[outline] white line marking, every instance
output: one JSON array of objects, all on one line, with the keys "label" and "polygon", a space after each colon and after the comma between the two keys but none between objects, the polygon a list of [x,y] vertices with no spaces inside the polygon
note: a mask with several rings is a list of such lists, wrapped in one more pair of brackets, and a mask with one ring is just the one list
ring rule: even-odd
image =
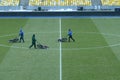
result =
[{"label": "white line marking", "polygon": [[[55,33],[60,33],[56,31],[51,31],[53,32],[26,32],[25,35],[37,33],[35,34],[37,34],[41,33],[39,34],[44,33],[42,34],[47,33],[49,34],[52,33],[50,34]],[[7,34],[0,36],[0,38],[3,37],[14,36],[18,36],[18,33],[15,33],[11,34]]]},{"label": "white line marking", "polygon": [[[120,46],[120,43],[119,44],[112,44],[108,46],[82,47],[81,48],[65,48],[63,50],[89,50],[89,49],[101,49],[101,48],[117,47]],[[9,46],[10,45],[0,44],[1,47],[17,48],[16,49],[28,49],[28,47],[22,46],[20,47],[20,46]],[[57,48],[51,48],[49,50],[60,50],[60,49]],[[61,50],[62,50],[62,49]]]},{"label": "white line marking", "polygon": [[[90,34],[99,34],[111,36],[120,37],[120,35],[118,34],[113,34],[105,33],[93,32],[75,32],[77,33],[81,33],[85,34],[83,33]],[[35,34],[44,33],[42,34],[46,33],[50,34],[51,33],[59,33],[56,31],[52,32],[26,32],[25,35],[30,34],[37,33]],[[15,34],[11,34],[1,35],[0,37],[5,37],[18,35],[18,33],[13,33]],[[65,33],[66,33],[66,32],[65,31]]]},{"label": "white line marking", "polygon": [[[116,47],[120,46],[120,42],[119,44],[115,44],[107,46],[103,46],[93,47],[88,47],[84,48],[86,47],[82,48],[65,48],[61,50],[84,50],[97,49],[107,48],[112,47]],[[22,46],[21,47],[15,46],[9,46],[4,44],[0,44],[0,47],[12,48],[21,49],[30,49],[28,47]],[[51,48],[48,50],[59,50],[61,49],[55,48]]]},{"label": "white line marking", "polygon": [[[60,41],[60,80],[62,80],[62,43]],[[59,18],[59,24],[60,36],[59,35],[60,39],[62,38],[61,27],[61,18]]]},{"label": "white line marking", "polygon": [[0,36],[0,38],[3,37],[5,37],[17,35],[16,33],[12,34],[9,34]]},{"label": "white line marking", "polygon": [[22,47],[14,46],[10,46],[2,44],[0,44],[1,47],[13,48],[20,49],[29,49],[26,47]]}]

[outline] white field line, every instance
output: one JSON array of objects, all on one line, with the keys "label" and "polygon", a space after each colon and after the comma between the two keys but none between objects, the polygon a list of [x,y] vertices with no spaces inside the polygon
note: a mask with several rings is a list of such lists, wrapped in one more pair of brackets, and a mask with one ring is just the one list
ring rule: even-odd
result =
[{"label": "white field line", "polygon": [[[49,33],[47,34],[52,33],[60,33],[56,31],[51,31],[53,32],[25,32],[25,35],[29,34],[33,34],[37,33],[35,34],[44,33],[42,34],[47,33]],[[0,38],[3,37],[14,36],[18,36],[18,33],[12,33],[14,34],[9,34],[1,35]]]},{"label": "white field line", "polygon": [[5,37],[17,35],[17,33],[13,33],[15,34],[8,34],[0,36],[0,38],[3,37]]},{"label": "white field line", "polygon": [[[92,32],[75,32],[77,33],[81,33],[86,34],[84,33],[89,34],[99,34],[111,36],[120,37],[120,35],[118,34],[114,34],[104,33]],[[47,33],[60,33],[56,31],[52,31],[54,32],[26,32],[25,35],[30,34],[37,33],[35,34],[44,33],[42,34]],[[3,37],[13,36],[18,35],[18,33],[15,33],[11,34],[1,35],[0,38]],[[64,31],[63,30],[63,32],[64,32]],[[66,33],[66,32],[65,31],[65,33]]]},{"label": "white field line", "polygon": [[[62,80],[62,43],[60,41],[59,45],[60,43],[60,80]],[[61,18],[59,18],[59,24],[60,36],[59,35],[60,39],[62,38],[61,27]]]},{"label": "white field line", "polygon": [[2,44],[0,44],[1,47],[13,48],[20,49],[29,49],[29,48],[21,46],[22,47],[14,46],[10,46]]},{"label": "white field line", "polygon": [[[64,49],[61,49],[61,51],[63,50],[91,50],[91,49],[102,49],[102,48],[117,47],[120,46],[120,43],[118,44],[109,45],[109,46],[98,46],[98,47],[96,46],[96,47],[87,47],[85,48],[85,47],[84,48],[64,48]],[[16,49],[29,49],[28,47],[22,46],[21,47],[19,46],[19,47],[18,46],[9,46],[4,44],[0,44],[0,47],[6,47],[6,48],[16,48]],[[49,48],[48,50],[60,50],[60,49],[57,48]],[[62,57],[62,55],[61,56]],[[62,52],[61,52],[62,53]]]}]

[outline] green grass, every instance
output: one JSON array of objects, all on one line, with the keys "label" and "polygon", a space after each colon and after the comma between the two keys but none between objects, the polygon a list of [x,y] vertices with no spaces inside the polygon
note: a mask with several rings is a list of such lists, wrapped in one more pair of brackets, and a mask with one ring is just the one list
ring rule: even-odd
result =
[{"label": "green grass", "polygon": [[[60,66],[63,66],[62,67],[62,80],[119,80],[120,70],[119,72],[120,64],[120,49],[119,51],[120,46],[117,44],[120,44],[120,32],[119,34],[120,26],[119,28],[120,23],[120,19],[118,18],[64,18],[28,18],[18,19],[20,18],[15,19],[7,18],[9,19],[4,18],[6,19],[0,19],[0,43],[10,47],[4,47],[0,46],[0,80],[60,80]],[[73,42],[70,42],[62,43],[62,48],[61,46],[62,52],[62,64],[60,65],[60,43],[57,42],[57,40],[60,36],[60,28],[61,26],[62,37],[66,37],[68,29],[72,29],[73,31],[73,38],[77,41]],[[18,43],[14,44],[8,43],[8,39],[18,36],[18,33],[21,26],[22,26],[25,33],[25,43]],[[41,50],[32,48],[32,49],[27,48],[31,45],[31,38],[33,34],[35,34],[38,41],[40,43],[44,45],[48,45],[50,48],[46,50]],[[5,36],[4,38],[4,35],[8,35],[9,34],[14,34],[11,36]],[[25,49],[23,48],[12,48],[15,47],[25,47]],[[61,24],[60,22],[61,19]]]},{"label": "green grass", "polygon": [[[15,33],[19,33],[18,32],[20,28],[21,27],[22,27],[26,24],[27,20],[28,19],[0,19],[0,36],[2,36],[4,37],[0,37],[0,44],[10,45],[12,44],[8,44],[8,40],[14,37],[14,38],[19,35]],[[9,48],[0,47],[0,63],[2,61],[5,55]],[[10,34],[16,34],[16,35],[5,37],[4,36],[5,35],[9,35]]]},{"label": "green grass", "polygon": [[[58,26],[59,22],[55,20],[58,20],[56,19],[49,19],[51,20],[45,19],[28,19],[23,29],[25,33],[25,43],[18,43],[11,45],[13,46],[17,46],[21,47],[23,46],[29,49],[23,49],[9,48],[5,53],[1,53],[1,54],[5,54],[4,58],[1,62],[0,67],[0,80],[35,80],[48,80],[49,77],[49,80],[58,80],[59,78],[59,44],[54,42],[56,41],[56,40],[59,36],[59,28]],[[53,50],[51,49],[50,51],[48,50],[35,50],[34,48],[30,49],[28,48],[31,44],[31,38],[33,34],[36,34],[37,41],[44,45],[48,45],[51,48],[55,48],[58,50]],[[3,43],[6,42],[7,44],[11,44],[3,38],[1,39],[5,40]],[[13,31],[14,28],[15,27],[11,27]],[[56,30],[54,34],[53,31],[53,30]],[[17,32],[18,32],[20,28],[18,28]],[[21,20],[19,21],[24,21],[22,20]],[[4,49],[6,49],[5,46]],[[46,23],[43,23],[44,22]],[[54,22],[56,23],[53,23]],[[11,37],[12,39],[12,36]]]},{"label": "green grass", "polygon": [[[106,40],[97,27],[95,23],[90,19],[75,19],[69,20],[71,19],[69,19],[62,20],[63,22],[62,26],[63,25],[69,25],[62,29],[64,31],[70,27],[71,28],[74,30],[76,42],[74,43],[67,43],[69,44],[64,43],[63,46],[63,80],[115,80],[120,79],[119,74],[120,74],[119,69],[120,66],[119,61],[116,57],[114,53],[110,47],[94,49],[87,49],[89,48],[96,47],[109,46]],[[102,19],[102,21],[98,21],[99,23],[99,25],[103,26],[102,28],[104,31],[105,26],[100,22],[105,22],[105,20]],[[69,50],[64,50],[64,48],[69,48]],[[88,33],[90,32],[96,32],[94,33]],[[86,49],[81,49],[83,48],[88,48]],[[106,24],[107,24],[108,21],[106,21]],[[111,37],[113,38],[113,36],[108,36]],[[78,48],[77,50],[74,48]],[[97,22],[96,20],[92,19]],[[74,20],[73,22],[71,21]]]}]

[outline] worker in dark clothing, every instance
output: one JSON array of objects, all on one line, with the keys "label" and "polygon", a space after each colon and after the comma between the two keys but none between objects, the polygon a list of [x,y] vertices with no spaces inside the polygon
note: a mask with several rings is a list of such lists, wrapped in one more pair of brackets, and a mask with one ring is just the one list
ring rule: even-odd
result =
[{"label": "worker in dark clothing", "polygon": [[22,28],[19,33],[20,39],[19,43],[20,42],[21,42],[22,39],[23,43],[25,42],[24,39],[24,31],[23,33]]},{"label": "worker in dark clothing", "polygon": [[74,43],[75,41],[75,40],[72,36],[73,34],[71,29],[68,30],[68,34],[69,38],[68,36],[68,41],[69,43],[71,38],[72,39]]},{"label": "worker in dark clothing", "polygon": [[36,41],[35,34],[33,34],[32,39],[32,43],[29,48],[31,48],[33,45],[36,50]]}]

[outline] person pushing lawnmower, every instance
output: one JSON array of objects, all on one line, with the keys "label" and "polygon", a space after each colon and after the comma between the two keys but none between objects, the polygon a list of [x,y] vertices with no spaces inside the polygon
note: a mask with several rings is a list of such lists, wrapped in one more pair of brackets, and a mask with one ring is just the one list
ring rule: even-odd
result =
[{"label": "person pushing lawnmower", "polygon": [[20,38],[20,42],[19,40],[20,44],[22,39],[23,43],[25,42],[24,39],[24,33],[22,29],[21,28],[19,34]]},{"label": "person pushing lawnmower", "polygon": [[30,49],[33,45],[36,50],[36,41],[35,34],[33,34],[32,39],[32,43],[29,47]]},{"label": "person pushing lawnmower", "polygon": [[75,40],[72,35],[73,35],[73,33],[71,29],[69,29],[68,32],[68,41],[69,43],[71,38],[73,41],[74,43],[75,41]]},{"label": "person pushing lawnmower", "polygon": [[33,45],[35,49],[46,49],[50,47],[46,46],[45,46],[39,43],[36,45],[37,39],[36,41],[35,34],[33,34],[32,39],[32,43],[29,48],[31,48]]},{"label": "person pushing lawnmower", "polygon": [[16,37],[7,41],[10,43],[16,43],[20,42],[21,44],[21,41],[24,42],[24,33],[21,27],[19,34],[19,37],[21,38]]},{"label": "person pushing lawnmower", "polygon": [[68,29],[68,35],[67,33],[68,39],[66,37],[59,39],[58,38],[58,42],[68,42],[66,41],[70,42],[71,39],[74,43],[75,41],[75,39],[73,37],[73,33],[71,29]]}]

